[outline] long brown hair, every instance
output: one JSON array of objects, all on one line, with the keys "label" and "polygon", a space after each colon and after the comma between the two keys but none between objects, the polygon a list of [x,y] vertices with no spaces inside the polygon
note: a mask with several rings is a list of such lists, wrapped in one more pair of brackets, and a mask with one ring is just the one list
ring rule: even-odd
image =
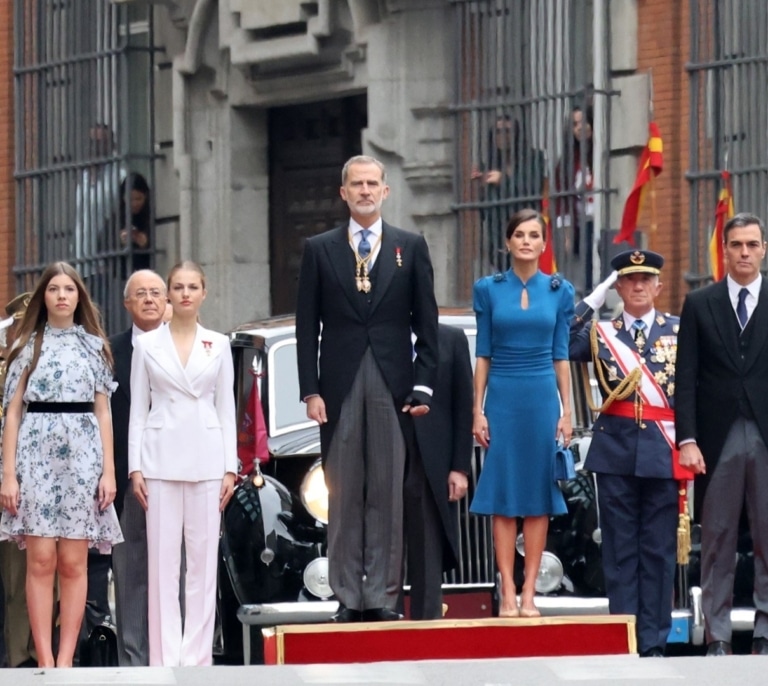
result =
[{"label": "long brown hair", "polygon": [[49,264],[41,275],[34,289],[19,329],[15,346],[8,359],[8,368],[35,333],[34,352],[30,367],[30,372],[34,370],[39,359],[43,338],[43,332],[48,319],[48,313],[45,303],[45,293],[49,283],[55,276],[64,275],[72,279],[78,291],[78,304],[74,313],[74,323],[82,325],[87,333],[100,337],[103,342],[102,354],[110,368],[114,365],[110,346],[102,327],[98,310],[89,295],[78,272],[66,262],[60,261]]}]

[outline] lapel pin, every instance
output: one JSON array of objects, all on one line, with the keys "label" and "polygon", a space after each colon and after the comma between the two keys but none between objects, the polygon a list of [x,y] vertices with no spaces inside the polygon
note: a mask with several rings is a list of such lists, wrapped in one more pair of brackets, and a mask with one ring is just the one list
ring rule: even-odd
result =
[{"label": "lapel pin", "polygon": [[212,347],[212,341],[204,340],[202,342],[206,355],[210,356],[211,355]]},{"label": "lapel pin", "polygon": [[402,258],[401,249],[399,246],[395,248],[396,259],[396,263],[398,267],[402,267]]}]

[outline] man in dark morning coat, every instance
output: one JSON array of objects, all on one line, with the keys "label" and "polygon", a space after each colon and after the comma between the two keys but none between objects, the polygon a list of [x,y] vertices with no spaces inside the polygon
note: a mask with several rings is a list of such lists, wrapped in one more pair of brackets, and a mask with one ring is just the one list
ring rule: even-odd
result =
[{"label": "man in dark morning coat", "polygon": [[[604,403],[592,429],[593,437],[584,465],[596,475],[602,542],[602,560],[610,613],[635,615],[638,646],[641,657],[662,657],[671,625],[679,507],[678,482],[672,471],[676,458],[674,448],[675,366],[679,318],[658,312],[653,303],[661,288],[659,277],[664,257],[649,251],[634,250],[621,253],[610,262],[614,273],[577,306],[571,329],[570,359],[593,363]],[[611,321],[591,322],[592,312],[600,307],[614,278],[616,289],[623,302],[623,313]],[[608,404],[605,399],[623,389],[620,397]]]},{"label": "man in dark morning coat", "polygon": [[438,619],[442,617],[442,573],[456,567],[459,559],[458,502],[466,493],[473,447],[472,427],[473,415],[473,376],[468,341],[462,329],[440,323],[438,374],[429,413],[414,423],[417,446],[407,460],[405,484],[405,533],[408,577],[410,582],[410,619]]},{"label": "man in dark morning coat", "polygon": [[[386,224],[381,220],[381,206],[388,193],[384,166],[373,157],[351,157],[342,170],[341,196],[350,208],[350,223],[306,240],[300,273],[296,317],[297,354],[301,399],[307,403],[307,416],[321,424],[321,443],[329,501],[328,551],[330,584],[341,606],[334,621],[372,621],[401,618],[395,611],[402,573],[403,495],[406,442],[413,444],[413,420],[429,411],[437,364],[437,309],[433,286],[433,270],[424,237]],[[414,361],[411,334],[416,334]]]},{"label": "man in dark morning coat", "polygon": [[166,300],[166,286],[159,275],[149,270],[139,270],[130,276],[124,288],[124,304],[132,319],[131,328],[110,338],[114,362],[114,376],[119,385],[111,398],[117,492],[115,503],[125,541],[113,548],[112,559],[115,590],[118,655],[120,666],[147,666],[149,662],[147,611],[147,554],[145,513],[133,494],[128,476],[128,429],[130,409],[130,382],[133,342],[138,335],[157,328],[162,324]]},{"label": "man in dark morning coat", "polygon": [[723,239],[727,278],[687,294],[681,314],[678,372],[677,425],[681,464],[688,465],[697,473],[695,485],[695,515],[702,525],[702,553],[701,562],[702,599],[708,655],[725,655],[731,653],[731,612],[739,522],[745,502],[754,549],[754,588],[755,616],[752,653],[768,655],[768,466],[768,285],[759,270],[766,253],[765,228],[759,217],[745,213],[735,215],[725,224]]}]

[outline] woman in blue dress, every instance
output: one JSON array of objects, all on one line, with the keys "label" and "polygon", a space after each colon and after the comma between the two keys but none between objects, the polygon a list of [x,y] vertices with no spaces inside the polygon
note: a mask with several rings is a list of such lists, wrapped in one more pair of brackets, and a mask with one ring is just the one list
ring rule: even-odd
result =
[{"label": "woman in blue dress", "polygon": [[[474,385],[474,433],[480,445],[487,449],[483,469],[471,507],[473,514],[492,515],[495,553],[502,584],[501,617],[540,616],[534,601],[536,580],[545,543],[550,515],[567,512],[564,499],[552,475],[557,439],[568,445],[572,432],[568,351],[569,327],[573,312],[574,289],[558,275],[548,276],[538,270],[538,261],[545,247],[545,223],[540,213],[526,208],[512,215],[505,234],[512,265],[509,271],[480,279],[474,286],[474,306],[477,321],[476,366]],[[518,519],[522,516],[525,547],[525,578],[518,608],[513,572]]]},{"label": "woman in blue dress", "polygon": [[[79,275],[70,265],[57,261],[45,269],[32,295],[9,360],[4,397],[5,412],[2,442],[2,468],[0,540],[14,540],[27,551],[26,589],[29,618],[40,667],[71,667],[85,608],[87,588],[87,548],[96,546],[102,553],[110,552],[111,546],[123,540],[113,503],[116,490],[109,397],[115,387],[111,369],[111,354],[95,309]],[[54,660],[52,641],[54,575],[59,574],[60,634],[58,653]]]}]

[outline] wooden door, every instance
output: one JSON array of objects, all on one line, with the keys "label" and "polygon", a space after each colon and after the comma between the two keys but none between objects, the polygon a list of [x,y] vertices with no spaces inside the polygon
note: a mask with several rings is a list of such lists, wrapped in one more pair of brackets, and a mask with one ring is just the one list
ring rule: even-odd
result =
[{"label": "wooden door", "polygon": [[272,314],[294,313],[300,263],[305,239],[334,227],[348,219],[348,209],[339,194],[341,169],[348,158],[361,152],[361,130],[366,126],[366,97],[361,95],[320,102],[272,109],[269,118],[270,172],[270,230],[271,300]]}]

